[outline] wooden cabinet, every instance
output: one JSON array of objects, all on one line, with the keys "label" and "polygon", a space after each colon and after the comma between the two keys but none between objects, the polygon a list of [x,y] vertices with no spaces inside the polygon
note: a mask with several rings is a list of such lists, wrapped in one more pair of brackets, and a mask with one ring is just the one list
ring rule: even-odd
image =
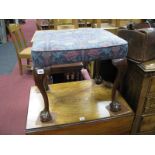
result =
[{"label": "wooden cabinet", "polygon": [[[123,90],[123,94],[125,98],[135,112],[135,117],[132,128],[132,134],[144,134],[155,133],[155,67],[155,60],[150,61],[145,63],[137,64],[135,62],[129,61],[128,64],[128,70],[126,76]],[[153,67],[152,69],[150,68]]]},{"label": "wooden cabinet", "polygon": [[148,114],[146,115],[142,115],[140,123],[139,132],[141,133],[145,132],[143,133],[147,133],[148,131],[148,133],[152,132],[155,133],[155,114]]}]

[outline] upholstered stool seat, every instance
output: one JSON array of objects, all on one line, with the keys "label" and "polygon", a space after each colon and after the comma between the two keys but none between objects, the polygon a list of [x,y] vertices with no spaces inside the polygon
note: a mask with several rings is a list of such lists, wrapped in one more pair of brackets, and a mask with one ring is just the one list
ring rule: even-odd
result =
[{"label": "upholstered stool seat", "polygon": [[126,41],[111,33],[102,29],[94,28],[95,29],[89,28],[84,28],[86,29],[68,30],[61,30],[37,32],[33,39],[34,40],[32,50],[32,56],[34,67],[41,68],[47,67],[58,64],[66,64],[78,62],[89,62],[98,59],[106,60],[109,59],[113,59],[122,58],[126,57],[128,49],[127,48],[128,46]]}]

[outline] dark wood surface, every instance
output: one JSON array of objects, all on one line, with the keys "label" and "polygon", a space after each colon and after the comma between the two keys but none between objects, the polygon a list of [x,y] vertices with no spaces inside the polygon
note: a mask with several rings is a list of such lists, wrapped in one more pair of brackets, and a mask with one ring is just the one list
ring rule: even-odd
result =
[{"label": "dark wood surface", "polygon": [[34,130],[26,130],[26,134],[31,135],[103,135],[125,135],[130,134],[131,125],[133,120],[133,115],[129,115],[125,117],[114,118],[101,120],[87,121],[89,122],[76,123],[67,125],[63,125],[55,127],[50,127],[38,128]]},{"label": "dark wood surface", "polygon": [[[154,28],[146,28],[145,29],[146,25],[140,24],[138,28],[137,26],[138,29],[131,30],[125,29],[119,29],[118,32],[118,36],[119,36],[127,41],[128,41],[128,53],[127,57],[136,61],[140,62],[144,62],[148,61],[152,59],[155,59],[155,45],[154,47],[155,41],[155,30]],[[147,26],[149,27],[149,25]]]},{"label": "dark wood surface", "polygon": [[103,84],[99,85],[95,84],[94,80],[83,80],[85,81],[72,82],[57,84],[50,85],[50,92],[46,92],[49,100],[49,110],[53,118],[51,121],[42,123],[39,118],[40,111],[44,108],[43,104],[43,100],[41,95],[37,87],[31,87],[30,100],[27,121],[26,134],[129,134],[133,120],[134,115],[132,111],[124,99],[123,99],[117,91],[117,99],[121,105],[121,110],[117,112],[110,112],[111,93],[112,89],[103,86]]},{"label": "dark wood surface", "polygon": [[140,132],[144,132],[155,131],[155,114],[154,113],[152,114],[146,114],[142,115],[140,127],[139,130],[140,128]]}]

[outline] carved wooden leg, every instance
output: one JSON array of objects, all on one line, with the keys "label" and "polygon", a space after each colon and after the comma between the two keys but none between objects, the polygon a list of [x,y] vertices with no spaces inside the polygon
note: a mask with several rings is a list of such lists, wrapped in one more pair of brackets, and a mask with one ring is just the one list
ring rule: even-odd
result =
[{"label": "carved wooden leg", "polygon": [[49,79],[48,75],[45,75],[44,79],[43,80],[43,84],[46,91],[49,91],[49,85],[48,87]]},{"label": "carved wooden leg", "polygon": [[116,79],[115,79],[112,91],[112,101],[110,105],[110,110],[114,112],[120,111],[121,110],[121,106],[119,102],[116,101],[116,92],[118,87],[120,86],[126,71],[127,67],[127,59],[125,58],[123,59],[116,59],[112,60],[113,65],[118,69],[118,71]]},{"label": "carved wooden leg", "polygon": [[43,69],[34,69],[34,78],[36,86],[38,87],[43,97],[44,101],[44,107],[43,111],[41,111],[40,115],[40,119],[42,122],[46,122],[52,120],[52,118],[49,111],[49,103],[48,98],[46,92],[46,88],[45,84],[47,84],[46,81],[46,76],[47,78],[46,74],[45,74]]},{"label": "carved wooden leg", "polygon": [[96,71],[95,76],[95,80],[96,84],[101,84],[102,82],[102,78],[100,74],[100,70],[101,62],[98,60],[96,60],[95,65],[95,73]]}]

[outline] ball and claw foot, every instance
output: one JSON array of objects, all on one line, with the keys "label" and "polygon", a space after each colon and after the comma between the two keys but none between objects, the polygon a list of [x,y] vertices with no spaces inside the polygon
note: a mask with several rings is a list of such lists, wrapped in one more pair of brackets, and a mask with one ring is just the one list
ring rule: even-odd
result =
[{"label": "ball and claw foot", "polygon": [[110,103],[110,110],[113,112],[117,112],[121,110],[121,104],[116,101],[114,101]]},{"label": "ball and claw foot", "polygon": [[41,110],[40,117],[41,122],[47,122],[51,120],[52,120],[52,118],[49,111],[47,111],[43,110],[42,112]]},{"label": "ball and claw foot", "polygon": [[101,84],[102,82],[102,77],[99,75],[98,74],[95,78],[95,83],[97,84]]}]

